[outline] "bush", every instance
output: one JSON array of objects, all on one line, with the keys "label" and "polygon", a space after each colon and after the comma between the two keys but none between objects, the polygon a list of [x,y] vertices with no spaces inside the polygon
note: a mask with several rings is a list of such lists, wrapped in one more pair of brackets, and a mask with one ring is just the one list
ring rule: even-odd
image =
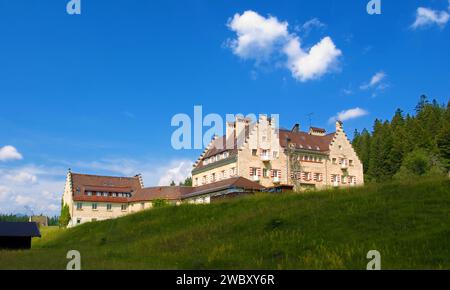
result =
[{"label": "bush", "polygon": [[62,206],[61,213],[59,220],[59,226],[62,227],[67,227],[67,226],[69,223],[71,218],[70,213],[70,212],[69,208],[67,204],[66,204]]},{"label": "bush", "polygon": [[444,175],[445,170],[440,161],[439,158],[423,149],[417,149],[406,155],[403,161],[400,169],[394,177],[394,178],[399,179],[408,179],[420,177],[425,177],[440,176]]},{"label": "bush", "polygon": [[153,202],[153,207],[157,208],[160,207],[164,207],[170,204],[165,200],[159,199],[155,200]]}]

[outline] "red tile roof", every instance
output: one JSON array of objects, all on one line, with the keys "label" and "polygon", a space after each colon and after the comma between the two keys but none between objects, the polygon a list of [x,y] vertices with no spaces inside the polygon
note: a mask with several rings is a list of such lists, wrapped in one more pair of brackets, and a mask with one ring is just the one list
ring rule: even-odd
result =
[{"label": "red tile roof", "polygon": [[294,132],[287,130],[280,130],[279,135],[280,140],[280,144],[283,148],[287,148],[288,144],[288,139],[290,140],[289,143],[296,147],[294,149],[300,149],[312,151],[323,152],[328,152],[330,145],[336,133],[332,133],[324,136],[319,136],[311,135],[305,132]]},{"label": "red tile roof", "polygon": [[109,202],[124,203],[128,202],[128,198],[124,197],[114,197],[110,196],[106,197],[102,196],[89,196],[85,193],[89,191],[96,192],[121,193],[132,193],[142,188],[141,185],[139,176],[131,177],[116,177],[108,176],[90,175],[74,173],[71,173],[73,196],[74,201],[101,202]]},{"label": "red tile roof", "polygon": [[182,196],[191,192],[192,192],[193,188],[192,187],[174,186],[166,186],[162,187],[153,187],[140,189],[134,193],[132,197],[130,198],[130,202],[134,202],[149,201],[161,199],[168,200],[181,200]]}]

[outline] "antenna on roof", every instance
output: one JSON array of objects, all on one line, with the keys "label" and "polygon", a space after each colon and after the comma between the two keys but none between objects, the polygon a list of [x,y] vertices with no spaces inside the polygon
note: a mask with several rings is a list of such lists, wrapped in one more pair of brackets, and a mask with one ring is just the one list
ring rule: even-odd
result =
[{"label": "antenna on roof", "polygon": [[309,123],[309,126],[311,129],[312,125],[312,117],[314,114],[315,113],[311,113],[307,114],[307,115]]}]

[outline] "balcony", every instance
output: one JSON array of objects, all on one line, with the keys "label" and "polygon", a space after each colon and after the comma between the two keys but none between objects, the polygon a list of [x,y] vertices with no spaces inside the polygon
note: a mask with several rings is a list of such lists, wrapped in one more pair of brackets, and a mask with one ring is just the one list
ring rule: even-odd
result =
[{"label": "balcony", "polygon": [[267,162],[271,161],[271,158],[269,154],[261,154],[261,156],[260,156],[262,161],[265,162]]},{"label": "balcony", "polygon": [[340,162],[340,166],[342,170],[347,170],[349,166],[347,161],[344,160],[344,162],[343,160],[341,164]]}]

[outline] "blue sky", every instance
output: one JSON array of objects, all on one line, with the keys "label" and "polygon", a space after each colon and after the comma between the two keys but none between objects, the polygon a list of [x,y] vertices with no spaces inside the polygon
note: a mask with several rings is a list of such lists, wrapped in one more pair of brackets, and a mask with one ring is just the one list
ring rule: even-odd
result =
[{"label": "blue sky", "polygon": [[[25,212],[27,204],[33,212],[57,213],[67,168],[93,174],[133,175],[142,172],[147,186],[182,178],[188,173],[199,152],[194,150],[174,151],[171,146],[171,118],[178,113],[193,114],[194,105],[202,105],[204,114],[251,113],[280,114],[280,125],[287,128],[299,122],[304,130],[309,126],[308,114],[312,113],[313,125],[333,130],[332,118],[338,116],[345,119],[345,130],[351,134],[355,129],[371,128],[375,118],[390,118],[397,107],[411,113],[421,93],[444,103],[449,99],[450,75],[450,28],[448,22],[449,4],[448,0],[414,1],[382,0],[382,15],[367,15],[365,0],[279,1],[194,1],[82,0],[82,15],[67,15],[65,6],[68,0],[46,1],[0,0],[0,212]],[[272,38],[253,30],[260,24],[273,34]],[[288,53],[285,49],[290,42],[295,48]],[[310,52],[312,47],[317,48],[316,54]],[[238,35],[247,37],[248,43]]]}]

